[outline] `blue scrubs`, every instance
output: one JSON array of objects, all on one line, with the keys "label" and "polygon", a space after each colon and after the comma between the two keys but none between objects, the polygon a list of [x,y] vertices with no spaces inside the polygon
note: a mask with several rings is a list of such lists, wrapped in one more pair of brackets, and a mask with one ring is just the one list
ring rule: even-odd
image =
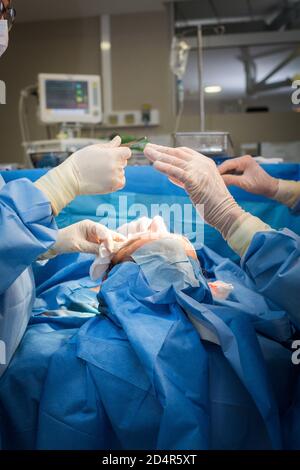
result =
[{"label": "blue scrubs", "polygon": [[292,211],[292,213],[297,215],[300,214],[300,199],[295,206]]},{"label": "blue scrubs", "polygon": [[[0,432],[4,448],[75,449],[154,448],[185,449],[230,448],[299,448],[300,388],[297,384],[298,369],[292,365],[289,346],[295,331],[290,322],[297,328],[299,323],[300,238],[289,230],[257,233],[242,261],[243,269],[203,247],[197,253],[206,278],[232,282],[236,288],[225,302],[214,302],[202,274],[198,273],[199,286],[186,289],[164,285],[167,277],[159,277],[163,291],[154,289],[147,270],[138,264],[128,263],[116,267],[102,287],[99,297],[101,315],[94,318],[79,317],[69,312],[70,317],[41,316],[33,318],[25,337],[0,385]],[[51,304],[52,309],[73,308],[84,297],[78,292],[73,303],[74,290],[67,291],[67,284],[74,276],[68,259],[59,279],[53,269],[55,279],[47,279],[40,285],[39,298],[42,310]],[[219,344],[202,340],[187,317],[186,312],[198,323],[212,331],[218,338]],[[88,273],[77,262],[72,269],[79,269],[77,280]]]},{"label": "blue scrubs", "polygon": [[253,281],[256,287],[257,291],[287,313],[290,319],[299,331],[300,328],[300,237],[287,229],[280,231],[260,232],[255,235],[241,263],[242,268]]},{"label": "blue scrubs", "polygon": [[1,232],[0,255],[0,339],[1,343],[0,376],[3,374],[22,338],[30,318],[35,297],[35,285],[31,265],[41,254],[46,252],[56,240],[57,227],[53,217],[50,203],[45,197],[30,181],[23,179],[5,184],[3,179],[0,175],[0,220]]},{"label": "blue scrubs", "polygon": [[[39,300],[60,311],[33,317],[22,342],[7,372],[0,382],[0,431],[3,449],[258,449],[291,447],[290,427],[298,421],[297,408],[292,409],[291,419],[286,423],[287,437],[283,435],[283,424],[296,395],[295,372],[288,343],[294,335],[288,315],[257,293],[253,282],[240,267],[203,247],[197,252],[201,267],[194,266],[198,287],[168,283],[168,272],[173,272],[173,262],[164,261],[164,270],[159,267],[158,280],[154,278],[145,258],[137,258],[138,264],[128,262],[114,268],[102,286],[99,296],[99,316],[79,315],[78,308],[84,313],[93,300],[88,300],[85,277],[88,272],[88,259],[82,260],[60,257],[51,261],[53,275],[45,282],[40,272]],[[209,280],[221,279],[234,285],[234,290],[226,301],[214,302],[201,270]],[[217,337],[218,343],[202,339],[197,332],[197,325],[204,327]],[[186,256],[180,259],[176,252],[176,265],[186,263]],[[181,270],[184,280],[191,276],[186,269]],[[72,282],[77,277],[77,290]],[[79,305],[83,298],[85,305]]]}]

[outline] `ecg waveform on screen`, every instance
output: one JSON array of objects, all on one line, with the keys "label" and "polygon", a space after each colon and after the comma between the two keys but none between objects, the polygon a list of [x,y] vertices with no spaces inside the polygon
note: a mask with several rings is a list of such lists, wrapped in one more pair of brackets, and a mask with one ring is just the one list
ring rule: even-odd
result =
[{"label": "ecg waveform on screen", "polygon": [[87,112],[89,108],[88,91],[88,86],[87,82],[75,82],[56,80],[48,80],[46,83],[46,103],[47,109],[59,110],[63,109],[82,110],[87,110]]}]

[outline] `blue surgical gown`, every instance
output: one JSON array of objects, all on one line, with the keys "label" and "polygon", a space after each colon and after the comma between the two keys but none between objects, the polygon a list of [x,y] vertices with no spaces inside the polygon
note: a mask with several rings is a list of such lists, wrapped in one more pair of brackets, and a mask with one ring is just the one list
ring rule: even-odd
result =
[{"label": "blue surgical gown", "polygon": [[57,229],[50,203],[41,192],[28,180],[22,179],[5,184],[0,174],[0,222],[1,230],[0,253],[0,338],[1,344],[0,377],[9,363],[26,329],[31,314],[35,296],[35,285],[31,265],[40,255],[48,250],[55,241]]},{"label": "blue surgical gown", "polygon": [[[292,363],[289,345],[296,329],[290,319],[291,315],[278,306],[271,290],[269,298],[257,292],[256,277],[261,267],[254,253],[249,252],[243,262],[250,275],[232,262],[203,247],[197,251],[205,277],[233,283],[234,291],[226,301],[214,302],[204,277],[199,272],[200,288],[181,290],[170,286],[159,293],[152,288],[138,265],[129,262],[116,267],[102,286],[99,298],[100,315],[88,317],[64,309],[64,316],[58,317],[52,312],[31,319],[31,323],[12,363],[0,382],[0,427],[4,448],[74,449],[225,449],[300,448],[295,432],[299,418],[299,399],[296,385],[298,370]],[[88,259],[71,263],[71,257],[51,261],[52,278],[46,281],[40,272],[39,306],[51,302],[51,309],[79,308],[81,298],[90,303],[86,282]],[[201,339],[185,312],[217,335],[218,344]],[[265,243],[281,239],[281,245],[294,238],[289,235],[273,232],[256,235],[251,245],[265,235]],[[270,260],[270,278],[276,277],[276,257],[268,251],[268,246],[263,244],[261,253],[263,261]],[[78,282],[77,290],[70,279],[76,275]],[[292,282],[295,274],[288,266]],[[286,311],[290,307],[287,298]],[[286,254],[290,248],[287,243]]]},{"label": "blue surgical gown", "polygon": [[277,306],[286,311],[294,325],[300,330],[300,237],[287,229],[280,231],[260,232],[255,235],[246,253],[241,262],[241,266],[254,283],[258,292],[277,305]]},{"label": "blue surgical gown", "polygon": [[[9,369],[0,382],[0,432],[5,438],[3,448],[76,449],[152,448],[177,449],[300,448],[299,436],[300,408],[299,371],[292,365],[290,343],[299,330],[299,320],[300,238],[289,230],[257,233],[241,263],[243,269],[203,247],[197,253],[207,278],[232,282],[236,288],[229,299],[223,302],[213,302],[204,278],[199,288],[183,292],[170,287],[162,292],[155,292],[137,265],[127,263],[115,268],[104,285],[99,297],[101,316],[86,318],[70,313],[65,317],[41,316],[33,319]],[[66,283],[60,288],[63,278],[45,280],[39,292],[40,308],[51,302],[51,309],[67,308],[74,291],[66,292],[71,269],[80,269],[80,265],[71,266],[67,263],[64,271]],[[186,312],[215,333],[220,344],[203,341],[187,317]],[[74,301],[78,307],[80,290]]]},{"label": "blue surgical gown", "polygon": [[292,211],[293,213],[298,215],[299,213],[300,215],[300,199],[296,204]]}]

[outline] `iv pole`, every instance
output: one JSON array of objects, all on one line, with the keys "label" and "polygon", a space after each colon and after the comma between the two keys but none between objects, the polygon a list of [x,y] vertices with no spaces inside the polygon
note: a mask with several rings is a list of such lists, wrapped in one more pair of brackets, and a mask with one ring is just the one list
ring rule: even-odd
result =
[{"label": "iv pole", "polygon": [[204,96],[203,73],[203,42],[202,27],[200,24],[197,28],[198,50],[198,66],[199,88],[199,107],[200,115],[199,113],[200,121],[200,131],[203,132],[205,131],[205,103]]}]

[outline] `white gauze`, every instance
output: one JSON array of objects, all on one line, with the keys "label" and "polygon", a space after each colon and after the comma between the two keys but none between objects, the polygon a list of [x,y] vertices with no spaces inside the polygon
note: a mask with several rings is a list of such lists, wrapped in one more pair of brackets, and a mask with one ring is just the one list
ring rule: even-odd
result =
[{"label": "white gauze", "polygon": [[90,276],[93,281],[101,280],[107,271],[112,260],[115,254],[128,243],[128,241],[141,238],[144,235],[148,234],[149,232],[163,234],[168,234],[169,232],[162,217],[157,216],[152,219],[145,217],[143,217],[120,227],[117,232],[126,237],[125,242],[114,242],[113,252],[109,252],[105,246],[101,244],[99,248],[99,254],[93,263],[90,269]]}]

